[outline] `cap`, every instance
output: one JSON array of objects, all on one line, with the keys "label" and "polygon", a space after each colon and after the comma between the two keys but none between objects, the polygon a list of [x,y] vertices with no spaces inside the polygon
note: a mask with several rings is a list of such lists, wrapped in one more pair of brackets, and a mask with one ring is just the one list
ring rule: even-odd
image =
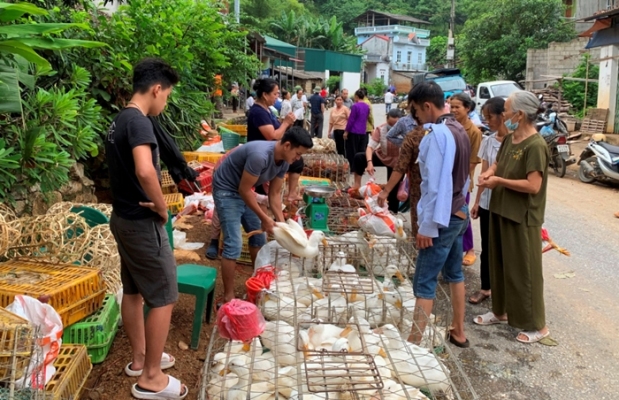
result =
[{"label": "cap", "polygon": [[318,86],[316,86],[313,90],[314,93],[317,93],[321,91],[321,88]]}]

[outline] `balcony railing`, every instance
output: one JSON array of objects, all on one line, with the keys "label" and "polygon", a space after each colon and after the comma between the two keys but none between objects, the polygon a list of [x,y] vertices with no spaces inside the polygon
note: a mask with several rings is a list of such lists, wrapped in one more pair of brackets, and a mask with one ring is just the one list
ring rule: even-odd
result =
[{"label": "balcony railing", "polygon": [[416,33],[418,38],[427,38],[431,35],[429,30],[417,28],[409,26],[401,25],[387,25],[385,26],[381,26],[359,27],[355,28],[355,35],[363,35],[397,33],[403,33],[407,34],[412,33]]},{"label": "balcony railing", "polygon": [[394,71],[426,71],[427,69],[427,65],[425,64],[417,64],[409,63],[397,62],[393,62],[391,66]]},{"label": "balcony railing", "polygon": [[377,63],[382,61],[382,57],[381,55],[367,54],[365,56],[364,54],[364,59],[366,62],[373,63]]}]

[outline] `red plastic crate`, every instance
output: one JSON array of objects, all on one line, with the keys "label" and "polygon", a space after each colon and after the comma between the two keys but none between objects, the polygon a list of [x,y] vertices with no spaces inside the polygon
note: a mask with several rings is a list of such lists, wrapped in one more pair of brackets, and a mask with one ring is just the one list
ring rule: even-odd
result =
[{"label": "red plastic crate", "polygon": [[[198,183],[202,191],[211,192],[212,188],[213,171],[212,169],[208,169],[200,173],[200,174],[196,179],[196,183]],[[189,184],[184,180],[179,184],[179,188],[185,192],[192,193],[196,191],[196,188],[190,188]]]}]

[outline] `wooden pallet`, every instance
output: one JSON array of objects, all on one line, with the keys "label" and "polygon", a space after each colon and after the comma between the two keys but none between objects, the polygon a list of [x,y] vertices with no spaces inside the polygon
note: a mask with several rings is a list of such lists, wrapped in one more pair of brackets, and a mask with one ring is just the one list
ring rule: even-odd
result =
[{"label": "wooden pallet", "polygon": [[588,110],[586,115],[583,120],[582,125],[580,131],[583,133],[592,134],[605,132],[606,124],[607,123],[608,109],[593,108]]}]

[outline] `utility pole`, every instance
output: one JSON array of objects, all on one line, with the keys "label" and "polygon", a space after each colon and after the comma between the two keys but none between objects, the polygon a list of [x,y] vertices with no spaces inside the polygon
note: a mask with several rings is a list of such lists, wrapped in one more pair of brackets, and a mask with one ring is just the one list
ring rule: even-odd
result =
[{"label": "utility pole", "polygon": [[237,24],[240,23],[240,0],[234,0],[234,13]]},{"label": "utility pole", "polygon": [[448,45],[446,59],[449,67],[455,67],[455,35],[454,37],[455,29],[455,20],[456,0],[451,0],[450,23],[448,39]]}]

